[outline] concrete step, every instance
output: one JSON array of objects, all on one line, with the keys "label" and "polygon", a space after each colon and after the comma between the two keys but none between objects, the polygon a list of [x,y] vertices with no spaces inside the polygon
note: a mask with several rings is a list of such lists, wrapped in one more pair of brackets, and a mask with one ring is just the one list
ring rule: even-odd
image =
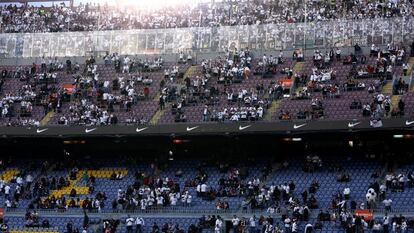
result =
[{"label": "concrete step", "polygon": [[40,122],[40,126],[44,126],[47,125],[48,122],[52,119],[55,114],[55,113],[56,112],[53,111],[49,112],[44,116]]},{"label": "concrete step", "polygon": [[280,105],[281,101],[281,99],[277,99],[279,100],[273,100],[270,107],[266,112],[264,116],[264,120],[267,121],[271,121],[273,116],[276,111],[276,109],[278,109]]},{"label": "concrete step", "polygon": [[383,93],[388,95],[392,95],[393,87],[392,82],[390,81],[388,81],[383,87],[382,91]]}]

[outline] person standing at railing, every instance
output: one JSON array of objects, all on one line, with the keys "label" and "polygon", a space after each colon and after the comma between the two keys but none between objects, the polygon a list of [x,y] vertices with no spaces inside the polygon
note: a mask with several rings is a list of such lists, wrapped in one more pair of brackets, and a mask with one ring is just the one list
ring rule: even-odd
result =
[{"label": "person standing at railing", "polygon": [[238,227],[240,222],[240,219],[235,215],[234,215],[231,221],[232,223],[232,227],[234,231],[235,233]]},{"label": "person standing at railing", "polygon": [[142,233],[142,227],[145,225],[144,220],[143,218],[139,217],[137,217],[135,221],[136,228],[135,229],[135,233]]},{"label": "person standing at railing", "polygon": [[390,220],[388,215],[386,213],[385,216],[383,218],[383,233],[388,233],[389,231],[389,222]]},{"label": "person standing at railing", "polygon": [[253,216],[249,218],[249,233],[255,233],[257,231],[256,226],[256,222],[257,220],[255,215],[253,215]]},{"label": "person standing at railing", "polygon": [[223,229],[223,221],[220,216],[217,216],[217,218],[215,222],[215,224],[214,233],[222,233]]},{"label": "person standing at railing", "polygon": [[132,233],[133,231],[133,225],[135,221],[135,219],[134,218],[128,215],[127,219],[126,220],[126,232],[128,233]]}]

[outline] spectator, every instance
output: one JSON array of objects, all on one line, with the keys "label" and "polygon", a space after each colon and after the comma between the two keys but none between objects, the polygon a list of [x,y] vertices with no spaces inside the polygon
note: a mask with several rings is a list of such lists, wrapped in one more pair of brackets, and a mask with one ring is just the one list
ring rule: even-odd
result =
[{"label": "spectator", "polygon": [[391,211],[391,207],[392,201],[391,199],[386,199],[382,201],[385,207],[386,212],[387,211]]},{"label": "spectator", "polygon": [[126,222],[126,229],[127,233],[132,233],[133,231],[133,225],[135,221],[135,219],[128,215],[127,219],[125,220]]},{"label": "spectator", "polygon": [[140,217],[137,217],[135,221],[136,228],[135,233],[142,233],[142,229],[145,225],[144,219]]}]

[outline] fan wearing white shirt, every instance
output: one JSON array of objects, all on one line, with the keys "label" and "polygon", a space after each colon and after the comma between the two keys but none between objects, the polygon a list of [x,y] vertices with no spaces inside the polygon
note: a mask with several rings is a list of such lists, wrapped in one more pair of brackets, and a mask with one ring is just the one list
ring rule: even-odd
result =
[{"label": "fan wearing white shirt", "polygon": [[141,207],[141,210],[145,210],[147,206],[147,200],[145,199],[141,199],[140,203]]},{"label": "fan wearing white shirt", "polygon": [[215,223],[215,233],[221,233],[222,229],[223,223],[222,219],[218,216]]},{"label": "fan wearing white shirt", "polygon": [[249,228],[251,229],[248,231],[254,233],[256,230],[256,216],[253,216],[249,218]]},{"label": "fan wearing white shirt", "polygon": [[389,232],[389,220],[390,220],[388,216],[387,215],[386,213],[385,216],[383,218],[383,232]]},{"label": "fan wearing white shirt", "polygon": [[201,184],[199,184],[196,186],[196,190],[197,196],[201,196]]},{"label": "fan wearing white shirt", "polygon": [[187,206],[191,206],[192,201],[192,197],[189,193],[186,200],[187,204]]},{"label": "fan wearing white shirt", "polygon": [[217,233],[221,233],[221,231],[220,227],[216,224],[215,229],[214,227],[214,232]]},{"label": "fan wearing white shirt", "polygon": [[20,176],[19,175],[16,179],[16,183],[20,185],[24,184],[23,183],[23,178]]},{"label": "fan wearing white shirt", "polygon": [[294,221],[292,224],[292,233],[297,233],[298,231],[298,227],[299,229],[297,221]]},{"label": "fan wearing white shirt", "polygon": [[135,233],[142,233],[142,228],[145,224],[144,219],[140,217],[137,217],[135,221],[136,228]]},{"label": "fan wearing white shirt", "polygon": [[126,220],[126,232],[128,233],[132,233],[133,229],[133,225],[135,221],[136,220],[132,217],[130,217],[129,214]]},{"label": "fan wearing white shirt", "polygon": [[204,183],[200,185],[202,186],[200,188],[201,196],[204,197],[205,197],[207,192],[207,188],[208,186]]},{"label": "fan wearing white shirt", "polygon": [[285,229],[286,232],[290,232],[291,230],[291,219],[290,218],[286,218],[284,221],[284,225]]},{"label": "fan wearing white shirt", "polygon": [[0,190],[2,190],[5,186],[5,182],[0,178]]},{"label": "fan wearing white shirt", "polygon": [[387,211],[391,211],[391,207],[392,201],[391,199],[386,199],[382,201],[385,207],[386,212]]},{"label": "fan wearing white shirt", "polygon": [[267,224],[265,228],[265,233],[272,233],[274,229],[273,225],[272,225],[268,223]]},{"label": "fan wearing white shirt", "polygon": [[233,227],[235,230],[238,226],[240,222],[240,220],[235,214],[232,220],[231,219]]},{"label": "fan wearing white shirt", "polygon": [[7,184],[4,188],[5,197],[7,198],[9,196],[11,187],[8,185]]},{"label": "fan wearing white shirt", "polygon": [[11,208],[12,204],[11,206],[11,202],[8,198],[7,200],[6,198],[5,205],[7,208]]},{"label": "fan wearing white shirt", "polygon": [[350,189],[351,188],[347,187],[343,190],[344,197],[345,199],[349,199],[350,195]]},{"label": "fan wearing white shirt", "polygon": [[162,206],[163,204],[164,199],[163,196],[159,195],[161,196],[159,196],[155,199],[157,199],[157,204],[158,206]]},{"label": "fan wearing white shirt", "polygon": [[170,202],[172,206],[176,206],[177,204],[177,197],[175,195],[171,195],[170,200]]}]

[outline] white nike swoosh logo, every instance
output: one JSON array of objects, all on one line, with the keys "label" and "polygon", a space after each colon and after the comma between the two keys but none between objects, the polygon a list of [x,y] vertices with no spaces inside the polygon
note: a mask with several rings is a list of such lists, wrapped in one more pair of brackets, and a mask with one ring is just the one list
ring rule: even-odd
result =
[{"label": "white nike swoosh logo", "polygon": [[414,121],[408,121],[408,120],[404,123],[408,126],[414,123]]},{"label": "white nike swoosh logo", "polygon": [[298,125],[294,124],[293,128],[296,129],[298,129],[305,126],[307,124],[306,123]]},{"label": "white nike swoosh logo", "polygon": [[194,127],[188,127],[186,128],[187,132],[191,131],[199,127],[200,126],[196,126]]},{"label": "white nike swoosh logo", "polygon": [[147,129],[149,127],[145,127],[140,129],[138,128],[136,128],[136,132],[138,133],[143,131]]},{"label": "white nike swoosh logo", "polygon": [[357,122],[355,123],[349,122],[348,125],[349,128],[355,127],[356,126],[360,124],[361,124],[361,122]]},{"label": "white nike swoosh logo", "polygon": [[44,128],[46,129],[37,129],[36,131],[37,133],[41,133],[48,130],[48,128]]},{"label": "white nike swoosh logo", "polygon": [[96,130],[98,128],[94,128],[90,129],[85,129],[85,133],[89,133]]},{"label": "white nike swoosh logo", "polygon": [[251,127],[251,125],[243,126],[240,125],[239,128],[240,132],[241,131],[250,127]]}]

